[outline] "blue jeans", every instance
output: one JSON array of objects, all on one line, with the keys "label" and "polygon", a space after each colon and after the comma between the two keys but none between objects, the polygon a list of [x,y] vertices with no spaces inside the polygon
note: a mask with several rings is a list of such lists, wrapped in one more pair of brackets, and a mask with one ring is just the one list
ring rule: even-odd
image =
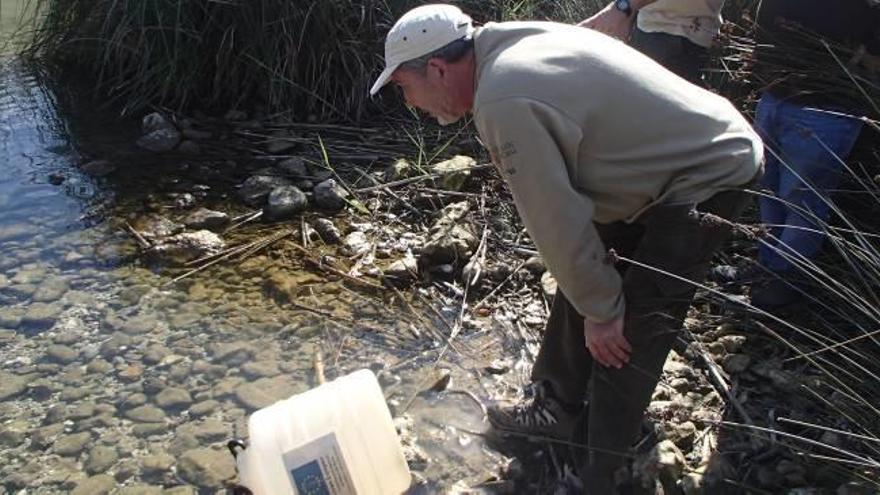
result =
[{"label": "blue jeans", "polygon": [[830,212],[828,194],[838,186],[843,170],[842,162],[850,153],[862,127],[862,122],[855,118],[827,113],[778,99],[766,92],[760,99],[756,113],[755,126],[767,146],[765,173],[762,180],[763,187],[772,191],[776,197],[760,197],[759,204],[762,223],[770,226],[771,237],[759,245],[759,262],[774,272],[785,272],[794,268],[787,256],[812,259],[821,251],[824,235],[813,231],[823,229],[816,223],[827,221]]}]

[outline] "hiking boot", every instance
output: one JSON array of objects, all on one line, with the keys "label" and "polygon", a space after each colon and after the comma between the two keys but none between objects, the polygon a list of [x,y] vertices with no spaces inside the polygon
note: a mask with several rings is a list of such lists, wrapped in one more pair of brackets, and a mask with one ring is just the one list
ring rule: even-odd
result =
[{"label": "hiking boot", "polygon": [[793,282],[780,278],[771,281],[764,286],[754,291],[751,297],[751,304],[755,307],[769,313],[773,313],[787,308],[803,300],[805,295]]},{"label": "hiking boot", "polygon": [[565,404],[547,392],[548,386],[541,384],[536,384],[533,396],[511,406],[492,405],[487,410],[488,418],[495,430],[560,439],[566,439],[571,435],[577,419],[584,407],[582,404],[574,405]]},{"label": "hiking boot", "polygon": [[761,280],[767,277],[767,273],[760,265],[753,264],[743,267],[739,267],[732,265],[718,265],[714,266],[710,269],[708,278],[715,283],[724,284],[750,284]]}]

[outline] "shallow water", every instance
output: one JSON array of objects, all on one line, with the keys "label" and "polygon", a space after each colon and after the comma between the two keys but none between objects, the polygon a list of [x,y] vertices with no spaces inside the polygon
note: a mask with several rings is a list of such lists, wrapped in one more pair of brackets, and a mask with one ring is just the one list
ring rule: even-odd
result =
[{"label": "shallow water", "polygon": [[[61,100],[38,75],[10,56],[0,59],[0,413],[0,492],[54,493],[77,488],[88,494],[112,486],[149,486],[158,491],[185,484],[202,493],[212,493],[234,476],[231,459],[222,446],[229,438],[245,436],[248,412],[315,385],[314,359],[320,354],[329,379],[366,366],[378,372],[393,412],[411,414],[419,434],[418,442],[431,460],[421,472],[434,485],[480,482],[500,457],[484,448],[479,438],[458,430],[483,430],[481,414],[473,400],[462,394],[416,394],[433,383],[439,368],[452,368],[463,377],[455,386],[481,394],[472,370],[492,357],[476,351],[466,364],[452,351],[437,359],[438,343],[413,334],[411,317],[401,318],[402,306],[300,269],[293,253],[258,255],[242,263],[223,264],[174,285],[165,285],[175,273],[138,262],[136,244],[124,228],[150,202],[172,218],[186,213],[172,208],[175,191],[204,190],[198,205],[240,214],[220,184],[196,183],[201,166],[155,160],[127,149],[137,131],[95,111],[72,110],[68,93]],[[82,174],[79,163],[105,157],[117,165],[117,172],[104,179]],[[459,339],[468,348],[493,350],[489,334]],[[270,278],[296,288],[280,299]],[[13,2],[1,0],[4,30]],[[236,235],[250,241],[260,227],[248,227]],[[286,303],[291,298],[320,312],[297,309]],[[191,177],[182,179],[168,172],[191,169]],[[198,466],[215,465],[214,471],[198,470]]]}]

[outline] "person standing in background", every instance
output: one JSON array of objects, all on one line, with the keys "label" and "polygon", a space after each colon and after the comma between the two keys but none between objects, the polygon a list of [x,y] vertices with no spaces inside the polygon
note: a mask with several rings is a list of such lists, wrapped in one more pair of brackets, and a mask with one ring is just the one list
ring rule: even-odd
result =
[{"label": "person standing in background", "polygon": [[[858,92],[829,81],[847,80],[850,74],[867,81],[876,80],[880,49],[880,2],[873,0],[762,0],[757,17],[755,79],[764,86],[756,111],[755,126],[769,150],[762,186],[774,195],[759,197],[761,222],[769,227],[770,237],[759,245],[759,269],[775,275],[770,281],[752,291],[752,305],[767,311],[780,310],[803,299],[798,266],[812,262],[820,252],[825,238],[820,225],[829,219],[831,206],[828,196],[840,183],[844,165],[863,127],[863,117],[872,103]],[[835,60],[826,46],[834,46],[840,60]],[[791,56],[812,50],[815,56]],[[742,280],[750,277],[733,271],[732,275]]]},{"label": "person standing in background", "polygon": [[695,84],[701,85],[701,71],[708,61],[710,47],[722,24],[721,10],[725,0],[616,0],[591,17],[581,22],[579,26],[593,29],[629,42],[633,47],[649,56],[673,72]]}]

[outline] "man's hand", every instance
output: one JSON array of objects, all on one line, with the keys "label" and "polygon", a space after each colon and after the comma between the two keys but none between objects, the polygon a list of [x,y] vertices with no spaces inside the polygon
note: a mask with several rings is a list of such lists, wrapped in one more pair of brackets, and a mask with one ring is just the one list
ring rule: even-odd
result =
[{"label": "man's hand", "polygon": [[624,320],[623,315],[607,323],[594,323],[584,319],[584,334],[587,347],[595,359],[604,366],[612,366],[619,369],[629,361],[631,347],[623,334]]},{"label": "man's hand", "polygon": [[609,4],[596,14],[578,24],[578,26],[592,29],[627,42],[630,34],[634,15],[630,17],[623,12],[615,8],[613,4]]}]

